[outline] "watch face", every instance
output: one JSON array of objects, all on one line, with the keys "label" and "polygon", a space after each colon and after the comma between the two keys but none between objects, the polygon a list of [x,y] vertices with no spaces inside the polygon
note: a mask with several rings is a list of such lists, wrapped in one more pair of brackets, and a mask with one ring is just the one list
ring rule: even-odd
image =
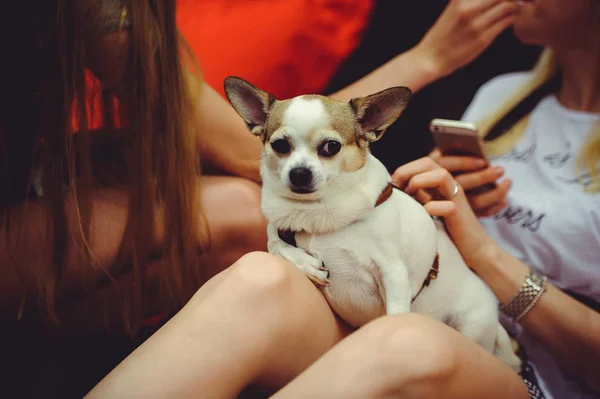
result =
[{"label": "watch face", "polygon": [[530,278],[531,280],[534,284],[539,286],[542,282],[543,278],[537,275],[533,274],[532,274]]}]

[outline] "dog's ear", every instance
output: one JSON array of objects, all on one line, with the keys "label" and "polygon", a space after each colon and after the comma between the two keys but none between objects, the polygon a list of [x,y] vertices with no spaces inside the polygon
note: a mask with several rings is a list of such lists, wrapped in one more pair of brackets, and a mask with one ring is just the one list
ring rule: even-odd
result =
[{"label": "dog's ear", "polygon": [[406,107],[412,95],[411,89],[405,87],[393,87],[365,97],[353,99],[350,102],[361,128],[360,137],[369,142],[373,142],[379,140],[385,131],[402,113]]},{"label": "dog's ear", "polygon": [[229,101],[238,114],[242,117],[249,129],[254,135],[259,136],[263,135],[268,113],[272,105],[277,100],[273,96],[259,89],[243,79],[231,76],[225,79],[224,84],[225,93]]}]

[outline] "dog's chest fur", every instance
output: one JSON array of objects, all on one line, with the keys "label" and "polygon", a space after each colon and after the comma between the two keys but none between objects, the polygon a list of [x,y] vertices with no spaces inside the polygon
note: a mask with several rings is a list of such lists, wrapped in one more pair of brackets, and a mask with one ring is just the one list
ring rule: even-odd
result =
[{"label": "dog's chest fur", "polygon": [[319,235],[304,233],[296,233],[296,242],[299,247],[305,249],[318,256],[325,264],[330,274],[329,278],[332,284],[322,289],[325,296],[332,307],[338,315],[352,325],[359,326],[377,317],[385,315],[385,305],[381,296],[382,285],[380,272],[377,265],[372,261],[369,248],[375,248],[381,246],[381,237],[377,240],[378,233],[369,226],[368,220],[361,220],[339,231],[327,234]]},{"label": "dog's chest fur", "polygon": [[394,189],[394,194],[382,205],[373,209],[364,217],[334,232],[323,234],[296,233],[297,246],[314,254],[323,261],[330,274],[331,285],[323,288],[323,292],[328,301],[337,314],[353,326],[360,326],[375,318],[386,314],[380,267],[378,262],[399,259],[407,268],[411,283],[411,292],[416,293],[420,288],[436,250],[436,234],[434,225],[419,205],[406,195]]}]

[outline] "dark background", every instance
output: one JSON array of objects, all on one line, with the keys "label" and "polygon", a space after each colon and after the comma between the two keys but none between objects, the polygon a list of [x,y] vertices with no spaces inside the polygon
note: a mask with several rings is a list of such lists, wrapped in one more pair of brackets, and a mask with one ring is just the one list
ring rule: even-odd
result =
[{"label": "dark background", "polygon": [[[502,34],[484,53],[468,66],[443,79],[436,82],[414,95],[407,109],[395,124],[391,126],[380,141],[372,145],[372,151],[391,171],[402,164],[427,154],[431,149],[433,144],[428,129],[429,122],[434,118],[460,119],[479,87],[493,77],[508,72],[526,70],[531,68],[539,55],[540,49],[520,44],[510,29]],[[325,93],[332,93],[352,83],[392,58],[416,45],[442,12],[448,2],[447,0],[378,0],[373,13],[371,23],[364,36],[363,42],[341,68],[328,87]]]}]

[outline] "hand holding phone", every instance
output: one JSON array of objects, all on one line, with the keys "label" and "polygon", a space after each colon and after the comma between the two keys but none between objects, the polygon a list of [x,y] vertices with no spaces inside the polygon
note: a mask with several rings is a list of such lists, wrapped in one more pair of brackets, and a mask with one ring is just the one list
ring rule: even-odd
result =
[{"label": "hand holding phone", "polygon": [[482,142],[477,131],[476,125],[472,123],[442,119],[434,119],[430,125],[430,130],[438,150],[441,155],[437,160],[441,165],[455,175],[456,180],[463,186],[474,210],[481,217],[504,207],[506,194],[511,183],[508,179],[497,185],[496,180],[504,174],[501,168],[491,166],[484,152]]}]

